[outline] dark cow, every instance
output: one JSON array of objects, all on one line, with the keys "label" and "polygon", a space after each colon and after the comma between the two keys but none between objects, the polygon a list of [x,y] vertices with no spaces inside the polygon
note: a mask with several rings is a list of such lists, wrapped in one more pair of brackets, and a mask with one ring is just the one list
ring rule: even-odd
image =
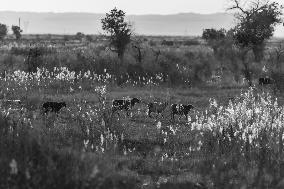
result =
[{"label": "dark cow", "polygon": [[133,98],[131,99],[121,99],[113,100],[112,105],[112,111],[113,113],[117,111],[118,110],[125,110],[127,111],[127,115],[129,115],[129,112],[128,111],[133,108],[136,103],[140,103],[141,101],[137,98]]},{"label": "dark cow", "polygon": [[49,112],[59,113],[60,110],[64,107],[66,107],[66,103],[64,102],[46,102],[42,105],[43,109],[43,110],[45,114]]},{"label": "dark cow", "polygon": [[264,85],[273,84],[273,79],[269,78],[270,77],[267,77],[263,78],[259,78],[259,85]]},{"label": "dark cow", "polygon": [[187,117],[189,112],[190,112],[190,110],[194,108],[194,106],[190,104],[186,105],[182,104],[172,104],[171,107],[172,118],[174,121],[174,116],[177,115],[181,115],[181,116],[183,115]]},{"label": "dark cow", "polygon": [[148,106],[148,116],[151,117],[151,114],[152,112],[160,114],[165,110],[168,105],[168,102],[163,103],[161,102],[151,102],[153,103],[149,103]]}]

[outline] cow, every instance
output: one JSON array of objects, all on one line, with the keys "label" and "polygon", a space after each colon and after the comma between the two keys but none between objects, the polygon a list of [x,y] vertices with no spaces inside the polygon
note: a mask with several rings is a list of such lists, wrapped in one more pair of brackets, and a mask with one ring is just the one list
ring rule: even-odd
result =
[{"label": "cow", "polygon": [[159,102],[152,102],[148,104],[148,116],[151,117],[151,114],[152,112],[160,114],[165,110],[168,105],[168,102],[163,102],[165,103]]},{"label": "cow", "polygon": [[187,117],[189,112],[190,112],[190,110],[194,108],[194,106],[190,104],[186,105],[182,104],[172,104],[171,107],[171,112],[172,120],[174,120],[174,116],[176,115],[180,115],[183,116],[183,115]]},{"label": "cow", "polygon": [[272,81],[274,80],[268,77],[264,77],[266,78],[259,78],[259,85],[263,86],[264,85],[273,84],[274,82]]},{"label": "cow", "polygon": [[127,112],[127,116],[129,116],[129,110],[133,108],[135,105],[136,104],[141,102],[142,101],[137,98],[134,98],[130,99],[119,99],[113,100],[112,105],[112,113],[116,112],[118,110],[126,110]]},{"label": "cow", "polygon": [[66,107],[66,103],[64,102],[45,102],[42,106],[44,113],[47,114],[49,112],[59,113],[60,110],[64,107]]}]

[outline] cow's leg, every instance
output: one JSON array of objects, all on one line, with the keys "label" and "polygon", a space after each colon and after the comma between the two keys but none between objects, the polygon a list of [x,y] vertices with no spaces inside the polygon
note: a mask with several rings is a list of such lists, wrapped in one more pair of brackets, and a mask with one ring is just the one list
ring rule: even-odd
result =
[{"label": "cow's leg", "polygon": [[182,115],[180,112],[178,115],[178,121],[180,122]]},{"label": "cow's leg", "polygon": [[175,113],[171,112],[171,117],[174,122],[174,114]]},{"label": "cow's leg", "polygon": [[114,107],[112,107],[111,112],[111,116],[112,114],[113,116],[116,111]]},{"label": "cow's leg", "polygon": [[160,115],[163,119],[164,117],[162,113],[163,112],[158,111],[157,113],[157,117],[158,119]]},{"label": "cow's leg", "polygon": [[152,118],[151,117],[151,112],[152,111],[148,110],[148,117]]}]

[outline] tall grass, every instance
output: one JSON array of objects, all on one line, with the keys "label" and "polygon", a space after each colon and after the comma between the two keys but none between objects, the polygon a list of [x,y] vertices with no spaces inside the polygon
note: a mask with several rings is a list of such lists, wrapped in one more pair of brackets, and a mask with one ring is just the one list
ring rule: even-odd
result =
[{"label": "tall grass", "polygon": [[[186,122],[174,122],[164,119],[152,120],[142,113],[135,114],[128,118],[112,114],[107,103],[107,88],[109,84],[89,72],[83,73],[79,77],[65,68],[56,69],[52,72],[38,69],[38,73],[32,74],[17,71],[7,74],[0,82],[2,86],[2,95],[7,99],[15,99],[25,94],[22,105],[11,106],[1,103],[0,132],[0,144],[1,184],[1,188],[125,188],[132,188],[144,186],[151,187],[167,182],[203,182],[208,188],[271,188],[280,183],[283,176],[283,132],[284,110],[277,100],[268,93],[259,93],[253,89],[244,92],[228,105],[222,106],[212,98],[209,106],[205,111],[193,113]],[[58,92],[63,94],[72,88],[75,93],[90,91],[97,99],[97,104],[75,98],[68,101],[68,108],[62,110],[59,115],[54,114],[44,115],[40,114],[40,104],[43,99],[35,100],[30,98],[31,91],[42,90],[51,90],[58,83]],[[36,103],[33,109],[26,105]],[[150,176],[150,181],[145,175]]]}]

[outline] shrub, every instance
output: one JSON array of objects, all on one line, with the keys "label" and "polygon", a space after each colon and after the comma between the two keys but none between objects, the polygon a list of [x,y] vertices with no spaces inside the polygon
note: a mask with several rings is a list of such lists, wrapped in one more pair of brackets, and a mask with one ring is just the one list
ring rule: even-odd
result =
[{"label": "shrub", "polygon": [[13,24],[12,29],[13,33],[15,36],[18,41],[21,37],[22,30],[21,29],[19,26],[14,26]]},{"label": "shrub", "polygon": [[183,45],[187,46],[191,46],[200,45],[200,42],[197,40],[186,40],[188,41],[184,41],[183,44]]},{"label": "shrub", "polygon": [[163,40],[161,44],[161,45],[168,46],[173,46],[174,44],[174,42],[172,41]]},{"label": "shrub", "polygon": [[5,24],[1,24],[0,22],[0,40],[3,40],[6,36],[8,32],[7,26]]}]

